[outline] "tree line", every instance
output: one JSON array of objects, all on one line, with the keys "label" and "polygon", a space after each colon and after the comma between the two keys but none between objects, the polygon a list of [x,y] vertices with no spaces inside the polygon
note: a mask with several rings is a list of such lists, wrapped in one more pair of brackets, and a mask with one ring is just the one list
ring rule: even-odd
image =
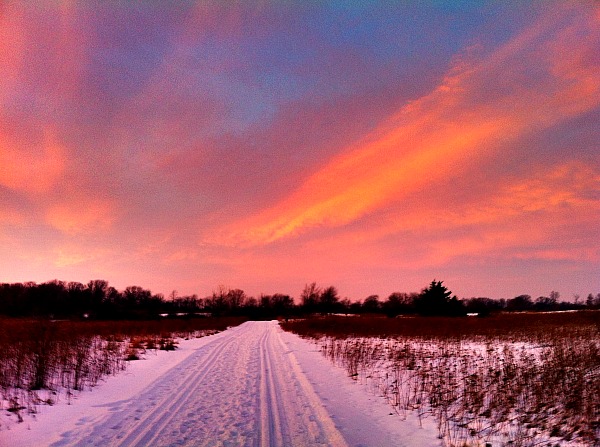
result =
[{"label": "tree line", "polygon": [[507,311],[548,311],[590,309],[600,309],[600,294],[589,294],[585,301],[576,296],[573,302],[561,301],[559,292],[554,292],[534,299],[529,295],[520,295],[510,299],[473,298],[459,299],[440,281],[433,281],[418,293],[393,292],[385,300],[374,294],[356,302],[342,297],[334,286],[320,288],[316,283],[306,284],[297,303],[291,295],[277,293],[270,295],[262,294],[258,297],[248,296],[243,290],[220,287],[209,296],[201,298],[196,295],[180,296],[174,290],[168,297],[137,286],[130,286],[121,291],[111,286],[104,280],[91,280],[87,284],[54,280],[39,284],[33,282],[0,284],[0,315],[15,317],[116,319],[144,319],[162,316],[245,316],[252,319],[288,318],[313,314],[380,314],[392,317],[400,315],[447,316],[461,316],[473,313],[483,316],[496,312]]}]

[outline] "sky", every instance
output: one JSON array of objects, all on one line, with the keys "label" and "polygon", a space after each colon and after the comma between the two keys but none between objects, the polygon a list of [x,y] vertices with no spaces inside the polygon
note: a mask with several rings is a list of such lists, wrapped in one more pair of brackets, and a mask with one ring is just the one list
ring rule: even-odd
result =
[{"label": "sky", "polygon": [[118,289],[137,284],[156,293],[206,296],[221,286],[244,289],[247,294],[285,293],[298,297],[306,283],[337,287],[342,297],[358,300],[372,294],[419,291],[434,279],[441,280],[459,297],[511,298],[524,293],[537,297],[557,290],[565,300],[600,292],[600,3],[591,0],[518,2],[480,1],[239,1],[216,1],[176,2],[0,2],[0,282],[104,279]]}]

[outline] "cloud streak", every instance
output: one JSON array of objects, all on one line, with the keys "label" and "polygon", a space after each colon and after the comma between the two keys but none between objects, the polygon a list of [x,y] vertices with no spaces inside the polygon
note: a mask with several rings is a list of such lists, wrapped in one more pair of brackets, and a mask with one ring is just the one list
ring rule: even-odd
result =
[{"label": "cloud streak", "polygon": [[[344,226],[402,199],[411,193],[448,177],[457,176],[489,151],[500,151],[502,146],[533,132],[553,126],[594,109],[600,104],[600,63],[585,56],[593,54],[598,42],[599,19],[592,15],[584,19],[567,11],[567,24],[563,15],[552,14],[495,51],[476,62],[458,60],[444,80],[434,91],[402,108],[399,113],[362,141],[347,149],[306,179],[298,189],[282,201],[250,218],[233,224],[216,238],[219,243],[247,246],[266,244],[308,232],[313,228]],[[535,81],[522,82],[524,74],[533,67],[536,71]],[[576,39],[583,34],[588,40],[582,44]]]}]

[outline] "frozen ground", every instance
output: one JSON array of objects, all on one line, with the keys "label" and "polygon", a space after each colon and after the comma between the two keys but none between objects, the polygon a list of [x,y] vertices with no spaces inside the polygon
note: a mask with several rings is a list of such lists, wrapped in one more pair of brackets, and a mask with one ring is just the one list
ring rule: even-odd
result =
[{"label": "frozen ground", "polygon": [[428,446],[441,445],[432,426],[419,427],[415,419],[403,421],[391,414],[387,404],[350,379],[342,369],[334,367],[319,353],[314,345],[280,329],[276,322],[249,322],[240,326],[209,337],[181,342],[177,351],[149,354],[146,360],[133,362],[126,372],[109,378],[92,392],[81,393],[70,406],[63,402],[51,407],[42,407],[35,419],[29,417],[21,424],[6,420],[6,414],[1,421],[0,446],[262,446]]}]

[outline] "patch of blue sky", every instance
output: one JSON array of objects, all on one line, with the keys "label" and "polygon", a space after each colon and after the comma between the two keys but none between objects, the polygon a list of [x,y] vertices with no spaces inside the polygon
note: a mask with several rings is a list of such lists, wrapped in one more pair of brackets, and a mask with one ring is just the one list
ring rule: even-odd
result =
[{"label": "patch of blue sky", "polygon": [[96,31],[99,36],[99,42],[97,47],[90,55],[89,70],[99,91],[106,95],[119,97],[124,99],[136,95],[147,83],[161,65],[174,51],[173,42],[174,29],[158,27],[146,29],[141,24],[137,27],[130,27],[120,24],[116,30],[111,26],[101,25]]},{"label": "patch of blue sky", "polygon": [[[406,1],[387,2],[368,1],[357,1],[353,2],[328,2],[325,13],[316,18],[311,25],[314,32],[321,34],[327,40],[329,45],[361,51],[366,53],[376,61],[384,62],[391,59],[408,61],[419,59],[438,61],[443,64],[454,54],[480,39],[482,30],[488,32],[487,39],[490,44],[501,42],[514,35],[515,31],[531,20],[526,14],[521,14],[509,21],[502,21],[502,26],[497,25],[499,14],[511,14],[515,7],[496,2],[466,1],[453,2],[439,1],[410,2]],[[521,5],[518,10],[527,9]]]}]

